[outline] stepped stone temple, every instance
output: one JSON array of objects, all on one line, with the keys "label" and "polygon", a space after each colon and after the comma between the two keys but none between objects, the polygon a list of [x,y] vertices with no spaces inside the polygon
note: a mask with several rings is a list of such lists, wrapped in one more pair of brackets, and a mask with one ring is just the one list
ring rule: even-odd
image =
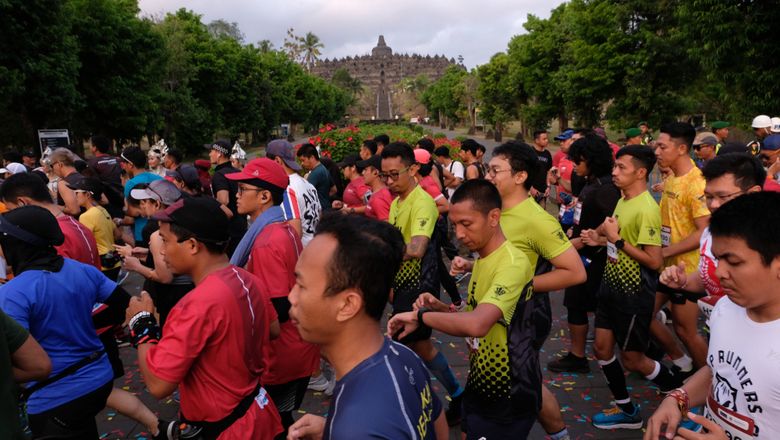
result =
[{"label": "stepped stone temple", "polygon": [[432,82],[441,77],[449,65],[458,65],[453,58],[448,59],[441,55],[394,54],[392,49],[386,45],[384,38],[381,34],[378,40],[377,46],[372,49],[371,55],[349,56],[345,58],[318,61],[311,72],[326,79],[331,79],[334,73],[341,68],[346,69],[351,76],[361,81],[364,87],[372,92],[375,97],[375,108],[374,115],[377,120],[392,120],[394,116],[393,90],[403,78],[413,78],[424,73]]}]

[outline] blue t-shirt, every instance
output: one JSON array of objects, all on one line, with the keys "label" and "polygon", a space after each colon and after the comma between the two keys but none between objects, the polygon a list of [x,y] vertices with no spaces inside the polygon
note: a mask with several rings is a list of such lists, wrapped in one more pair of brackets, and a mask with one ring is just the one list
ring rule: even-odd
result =
[{"label": "blue t-shirt", "polygon": [[[140,173],[126,182],[124,189],[124,197],[129,199],[131,190],[138,184],[146,184],[163,178],[159,175],[148,172]],[[142,241],[142,231],[148,221],[146,217],[135,217],[133,228],[134,236],[135,241]]]},{"label": "blue t-shirt", "polygon": [[[104,347],[96,334],[92,319],[92,310],[95,303],[104,302],[116,288],[116,283],[110,280],[95,267],[66,258],[59,273],[40,270],[28,270],[15,277],[0,288],[0,308],[31,333],[51,359],[53,375]],[[81,368],[74,373],[33,393],[28,401],[28,413],[38,414],[73,400],[95,390],[113,379],[113,373],[107,357],[104,353],[101,358]]]},{"label": "blue t-shirt", "polygon": [[323,210],[330,209],[331,205],[330,194],[330,189],[333,185],[331,176],[326,167],[321,162],[310,172],[307,178],[308,182],[312,184],[317,191],[321,206]]},{"label": "blue t-shirt", "polygon": [[405,346],[386,338],[380,350],[358,365],[337,382],[325,427],[324,440],[333,439],[435,439],[434,421],[441,415],[442,404],[432,390],[430,377],[420,358]]}]

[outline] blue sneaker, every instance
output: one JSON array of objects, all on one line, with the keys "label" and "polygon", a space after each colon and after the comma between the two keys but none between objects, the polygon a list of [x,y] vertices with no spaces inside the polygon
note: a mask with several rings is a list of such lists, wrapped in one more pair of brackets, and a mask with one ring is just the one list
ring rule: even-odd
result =
[{"label": "blue sneaker", "polygon": [[643,425],[643,421],[641,417],[638,405],[635,405],[633,414],[628,414],[616,406],[602,411],[601,413],[595,414],[592,418],[592,423],[595,428],[610,430],[617,429],[641,429]]},{"label": "blue sneaker", "polygon": [[[695,433],[701,432],[703,426],[687,418],[684,418],[680,423],[677,428],[684,428],[689,430]],[[703,406],[699,406],[694,408],[689,411],[698,415],[703,415]]]}]

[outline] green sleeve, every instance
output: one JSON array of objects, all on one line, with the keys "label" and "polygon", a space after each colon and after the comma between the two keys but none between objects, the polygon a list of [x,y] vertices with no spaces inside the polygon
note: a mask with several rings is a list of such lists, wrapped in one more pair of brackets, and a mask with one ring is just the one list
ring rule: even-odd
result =
[{"label": "green sleeve", "polygon": [[546,260],[550,261],[559,256],[573,246],[556,219],[549,214],[543,221],[539,223],[540,229],[533,234],[528,236],[534,237],[537,249],[537,254]]},{"label": "green sleeve", "polygon": [[432,236],[438,216],[439,215],[434,201],[426,194],[427,197],[422,197],[413,205],[412,209],[411,224],[412,222],[410,237],[419,236],[425,236],[429,238]]},{"label": "green sleeve", "polygon": [[531,299],[532,293],[531,280],[532,282],[532,272],[530,268],[530,264],[526,258],[518,258],[516,255],[514,258],[501,261],[501,266],[495,272],[490,282],[490,286],[478,304],[491,304],[496,306],[502,311],[504,322],[510,322],[518,302],[525,302]]},{"label": "green sleeve", "polygon": [[2,311],[0,309],[0,327],[2,330],[2,334],[7,343],[10,353],[14,353],[16,351],[22,346],[29,336],[29,332]]},{"label": "green sleeve", "polygon": [[661,222],[660,208],[656,209],[648,209],[640,211],[640,222],[639,233],[637,239],[637,245],[662,246],[661,235]]}]

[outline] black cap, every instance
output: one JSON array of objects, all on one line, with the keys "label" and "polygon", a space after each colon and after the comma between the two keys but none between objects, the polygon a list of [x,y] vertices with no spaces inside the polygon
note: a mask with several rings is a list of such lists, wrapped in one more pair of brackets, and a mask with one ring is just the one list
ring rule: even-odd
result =
[{"label": "black cap", "polygon": [[229,221],[219,202],[212,198],[202,197],[182,198],[162,211],[155,213],[152,218],[160,221],[172,223],[192,233],[195,238],[199,241],[221,245],[226,244],[229,238]]},{"label": "black cap", "polygon": [[179,180],[183,181],[186,186],[190,188],[195,188],[200,186],[200,182],[197,170],[193,165],[182,165],[175,170],[170,170],[166,171],[166,176],[169,176]]},{"label": "black cap", "polygon": [[88,177],[83,177],[72,183],[67,183],[68,188],[78,191],[85,191],[90,192],[95,199],[98,200],[100,199],[103,192],[103,186],[99,179]]},{"label": "black cap", "polygon": [[378,155],[373,155],[368,159],[359,161],[355,164],[360,171],[370,166],[380,171],[381,171],[381,157]]},{"label": "black cap", "polygon": [[360,159],[359,155],[354,154],[350,154],[342,159],[343,160],[337,163],[339,164],[337,164],[339,168],[344,168],[350,166],[355,166]]},{"label": "black cap", "polygon": [[43,248],[51,246],[58,246],[63,244],[64,240],[64,236],[56,219],[50,211],[42,207],[31,205],[26,205],[8,212],[0,216],[0,233],[10,236],[30,245]]},{"label": "black cap", "polygon": [[26,150],[22,152],[22,157],[29,157],[33,158],[37,157],[34,151],[32,150]]},{"label": "black cap", "polygon": [[214,142],[209,144],[205,144],[204,147],[209,150],[216,150],[226,156],[230,154],[232,147],[228,139],[219,139]]},{"label": "black cap", "polygon": [[744,144],[736,142],[729,142],[721,147],[718,151],[716,155],[720,155],[732,153],[743,153],[747,154],[751,152],[748,147]]}]

